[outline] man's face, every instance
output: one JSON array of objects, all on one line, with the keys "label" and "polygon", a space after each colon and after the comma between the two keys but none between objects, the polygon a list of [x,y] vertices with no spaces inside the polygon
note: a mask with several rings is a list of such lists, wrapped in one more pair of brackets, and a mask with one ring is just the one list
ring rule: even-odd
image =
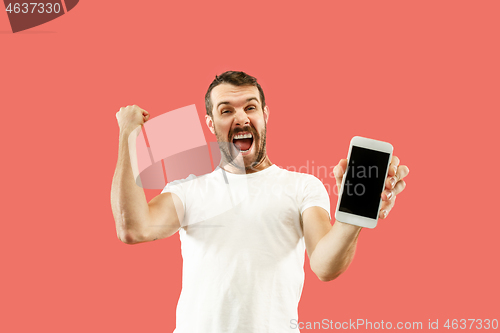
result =
[{"label": "man's face", "polygon": [[266,158],[266,125],[269,114],[267,106],[263,110],[258,89],[254,86],[236,86],[229,84],[220,84],[213,89],[211,93],[211,99],[213,107],[212,112],[212,117],[206,116],[207,125],[216,136],[222,153],[225,160],[229,162],[235,160],[238,154],[238,149],[240,150],[246,170],[252,169],[261,163]]}]

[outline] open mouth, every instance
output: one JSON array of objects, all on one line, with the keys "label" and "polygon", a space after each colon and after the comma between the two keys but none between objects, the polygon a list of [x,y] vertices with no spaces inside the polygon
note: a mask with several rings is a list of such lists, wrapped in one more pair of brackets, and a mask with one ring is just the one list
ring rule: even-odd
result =
[{"label": "open mouth", "polygon": [[235,146],[243,153],[245,153],[249,151],[252,146],[254,139],[253,140],[253,135],[250,133],[243,133],[234,136],[232,141]]}]

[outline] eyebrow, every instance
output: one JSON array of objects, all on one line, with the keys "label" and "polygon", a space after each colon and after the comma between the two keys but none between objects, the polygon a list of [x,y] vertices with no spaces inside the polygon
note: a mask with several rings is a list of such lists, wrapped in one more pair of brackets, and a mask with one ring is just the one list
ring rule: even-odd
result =
[{"label": "eyebrow", "polygon": [[[228,101],[223,101],[219,103],[218,104],[216,108],[217,109],[218,109],[220,105],[228,105],[232,104]],[[250,102],[252,100],[256,100],[258,102],[260,101],[255,97],[251,97],[247,99],[246,102]]]}]

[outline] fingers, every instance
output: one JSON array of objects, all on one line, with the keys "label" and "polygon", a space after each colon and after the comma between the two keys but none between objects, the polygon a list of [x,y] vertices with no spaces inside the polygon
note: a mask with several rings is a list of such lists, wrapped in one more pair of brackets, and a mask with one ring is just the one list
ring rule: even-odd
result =
[{"label": "fingers", "polygon": [[136,105],[128,105],[128,106],[120,108],[116,115],[120,129],[126,131],[135,129],[138,126],[142,126],[145,122],[149,120],[150,116],[148,112],[142,109]]},{"label": "fingers", "polygon": [[399,194],[405,189],[406,185],[405,181],[403,180],[402,180],[398,182],[392,192],[393,192],[394,197],[395,196]]},{"label": "fingers", "polygon": [[383,201],[379,215],[379,218],[383,219],[387,218],[388,215],[390,211],[394,206],[397,195],[402,192],[405,188],[406,187],[406,183],[404,180],[400,180],[396,185],[393,190],[385,190],[382,194],[382,199]]},{"label": "fingers", "polygon": [[126,112],[124,111],[131,112],[139,112],[143,114],[144,115],[149,115],[149,113],[145,110],[136,105],[129,105],[125,107],[121,107],[119,110],[119,112]]},{"label": "fingers", "polygon": [[392,156],[392,157],[388,172],[388,176],[390,176],[392,177],[396,175],[398,166],[399,166],[400,161],[398,157],[396,156]]},{"label": "fingers", "polygon": [[409,174],[409,168],[406,166],[402,165],[397,167],[397,172],[395,172],[393,176],[388,175],[388,177],[386,180],[385,185],[386,189],[393,189],[399,181],[400,181],[404,178]]},{"label": "fingers", "polygon": [[392,199],[392,197],[394,197],[399,194],[404,190],[406,186],[406,182],[404,180],[400,180],[395,186],[395,187],[391,189],[387,189],[382,192],[381,196],[383,201],[387,201]]},{"label": "fingers", "polygon": [[398,181],[397,177],[396,176],[392,176],[391,178],[389,175],[385,182],[385,188],[389,190],[393,189],[397,183]]},{"label": "fingers", "polygon": [[401,180],[406,177],[409,173],[409,169],[408,167],[403,165],[404,166],[399,166],[397,171],[396,176],[398,180]]},{"label": "fingers", "polygon": [[393,191],[391,190],[386,190],[382,192],[381,196],[383,201],[388,201],[392,199],[395,195]]},{"label": "fingers", "polygon": [[379,214],[379,218],[381,219],[385,219],[394,206],[396,198],[396,196],[394,196],[390,201],[382,203],[381,208]]},{"label": "fingers", "polygon": [[406,185],[405,181],[403,180],[409,173],[409,168],[404,165],[399,165],[400,161],[397,156],[393,156],[389,167],[388,174],[385,184],[385,189],[381,195],[383,201],[381,207],[379,214],[379,219],[386,219],[390,211],[394,207],[396,196],[399,194],[405,189]]}]

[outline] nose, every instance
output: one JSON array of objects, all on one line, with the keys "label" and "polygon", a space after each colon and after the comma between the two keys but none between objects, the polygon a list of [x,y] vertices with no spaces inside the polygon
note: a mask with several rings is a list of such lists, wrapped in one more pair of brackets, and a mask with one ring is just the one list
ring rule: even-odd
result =
[{"label": "nose", "polygon": [[247,113],[242,109],[238,109],[235,113],[235,119],[236,125],[243,126],[247,125],[250,123],[249,120]]}]

